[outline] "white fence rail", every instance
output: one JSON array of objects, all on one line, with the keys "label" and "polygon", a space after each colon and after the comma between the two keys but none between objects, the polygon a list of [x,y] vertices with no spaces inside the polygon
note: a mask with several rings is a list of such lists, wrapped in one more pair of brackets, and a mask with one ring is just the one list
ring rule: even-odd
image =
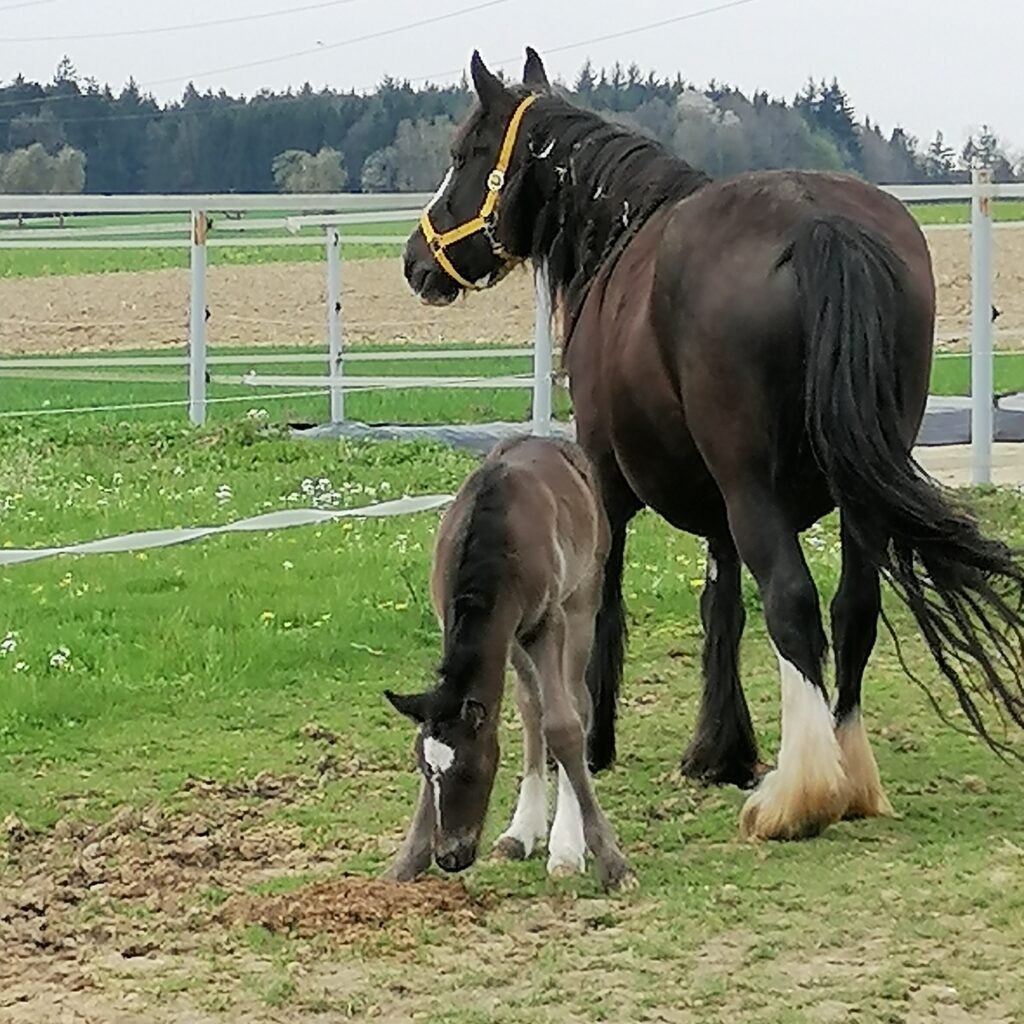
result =
[{"label": "white fence rail", "polygon": [[[188,366],[189,416],[197,424],[205,421],[207,366],[217,364],[310,362],[309,355],[263,356],[208,356],[206,342],[206,283],[207,251],[210,246],[288,246],[313,244],[313,236],[300,234],[304,229],[318,228],[325,249],[327,285],[325,377],[247,374],[244,380],[255,387],[314,386],[329,393],[331,421],[343,420],[345,392],[386,387],[533,387],[533,430],[540,435],[550,433],[553,375],[551,312],[541,267],[536,273],[536,311],[532,377],[422,377],[345,379],[344,363],[358,359],[397,359],[402,353],[345,354],[341,289],[342,254],[345,244],[402,244],[403,235],[343,235],[343,226],[413,219],[431,197],[427,194],[210,195],[68,196],[0,196],[0,215],[182,214],[182,219],[150,224],[26,228],[16,220],[0,223],[0,249],[125,248],[189,247],[191,271],[188,357],[117,357],[73,361],[79,367]],[[1024,199],[1024,184],[995,184],[986,170],[977,169],[968,185],[894,185],[885,189],[903,202],[970,201],[972,210],[970,226],[972,253],[972,480],[978,484],[990,480],[993,400],[992,249],[992,200],[1004,198]],[[529,354],[525,348],[437,353],[437,358],[489,357]],[[220,222],[208,238],[210,214],[275,213],[282,217]],[[55,367],[55,360],[2,359],[0,370]],[[260,235],[277,229],[282,235]]]}]

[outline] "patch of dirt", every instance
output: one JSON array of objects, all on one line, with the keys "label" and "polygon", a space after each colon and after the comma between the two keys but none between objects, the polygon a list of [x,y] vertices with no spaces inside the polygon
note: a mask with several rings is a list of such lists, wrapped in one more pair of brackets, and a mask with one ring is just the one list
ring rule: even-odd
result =
[{"label": "patch of dirt", "polygon": [[[11,354],[96,351],[186,344],[188,329],[188,271],[175,269],[33,279],[0,279],[0,353]],[[517,271],[498,288],[443,309],[426,306],[413,296],[405,282],[397,259],[349,261],[343,265],[343,314],[346,339],[351,343],[524,344],[532,343],[534,312],[532,276],[525,270]],[[325,345],[325,288],[323,263],[307,263],[212,267],[208,274],[209,345]]]},{"label": "patch of dirt", "polygon": [[[140,347],[182,346],[187,339],[188,271],[168,270],[61,277],[57,287],[53,278],[0,280],[0,352],[7,354],[98,351]],[[423,306],[407,289],[398,259],[347,261],[343,267],[343,314],[346,337],[351,343],[528,344],[532,339],[534,310],[532,277],[526,269],[515,272],[501,286],[442,309]],[[210,345],[324,345],[325,284],[322,262],[249,266],[216,266],[209,270]],[[938,291],[938,336],[941,349],[964,349],[968,339],[971,291],[969,237],[967,231],[927,230]],[[998,346],[1024,348],[1024,230],[997,230],[994,234],[994,300],[1001,313],[996,325]]]},{"label": "patch of dirt", "polygon": [[414,920],[442,916],[466,923],[474,921],[483,908],[481,902],[471,897],[462,883],[427,877],[411,883],[401,883],[362,877],[348,877],[312,884],[286,894],[267,896],[240,896],[229,901],[221,911],[220,919],[231,926],[260,925],[273,933],[302,938],[330,935],[349,941],[371,934],[392,923],[407,926]]}]

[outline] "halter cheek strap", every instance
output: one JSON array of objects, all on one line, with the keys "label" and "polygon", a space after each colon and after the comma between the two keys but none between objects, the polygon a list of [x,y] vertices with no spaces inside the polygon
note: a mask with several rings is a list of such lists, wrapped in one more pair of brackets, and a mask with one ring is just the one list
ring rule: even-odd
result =
[{"label": "halter cheek strap", "polygon": [[479,232],[483,232],[490,243],[492,252],[504,262],[502,276],[521,260],[508,254],[504,247],[496,240],[491,229],[499,195],[505,183],[506,174],[511,160],[524,114],[537,97],[532,95],[523,99],[517,106],[507,127],[495,166],[487,178],[487,193],[476,217],[443,233],[436,230],[430,219],[430,210],[441,194],[421,213],[420,226],[432,254],[444,271],[463,288],[469,290],[481,290],[485,287],[471,282],[456,270],[446,250],[451,246]]}]

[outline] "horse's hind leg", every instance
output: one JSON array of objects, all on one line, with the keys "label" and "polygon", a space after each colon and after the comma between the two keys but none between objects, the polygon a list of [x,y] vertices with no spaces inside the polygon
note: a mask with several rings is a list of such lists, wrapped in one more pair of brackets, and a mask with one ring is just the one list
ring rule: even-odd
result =
[{"label": "horse's hind leg", "polygon": [[518,676],[516,694],[523,730],[524,754],[524,770],[515,812],[508,828],[495,843],[494,852],[496,856],[514,860],[528,859],[536,846],[544,841],[547,835],[546,754],[542,723],[540,684],[536,668],[526,651],[514,645],[512,660]]},{"label": "horse's hind leg", "polygon": [[837,696],[835,711],[836,732],[849,785],[845,817],[851,818],[892,815],[892,809],[883,789],[878,769],[861,715],[861,690],[863,674],[876,639],[881,603],[879,573],[851,536],[844,523],[841,527],[842,555],[842,571],[838,589],[831,607],[831,614],[836,670]]},{"label": "horse's hind leg", "polygon": [[571,833],[582,836],[586,846],[594,856],[599,877],[606,888],[622,890],[635,887],[636,879],[620,848],[613,828],[599,805],[586,759],[586,737],[591,724],[591,699],[586,683],[586,671],[594,635],[594,611],[599,597],[581,592],[568,601],[565,612],[560,679],[553,674],[542,676],[545,732],[552,752],[559,764],[559,786],[556,822],[552,829],[550,872],[558,875],[558,817],[562,813]]},{"label": "horse's hind leg", "polygon": [[798,838],[812,835],[841,817],[846,808],[847,784],[823,680],[822,667],[826,645],[816,588],[803,556],[796,532],[776,505],[770,491],[758,490],[727,498],[731,528],[740,553],[757,580],[762,597],[767,625],[779,662],[781,686],[782,734],[777,768],[769,773],[743,806],[740,822],[741,835],[750,838]]},{"label": "horse's hind leg", "polygon": [[757,747],[750,715],[739,677],[739,648],[745,622],[741,588],[741,562],[731,537],[709,540],[706,580],[700,606],[705,635],[703,651],[703,694],[694,737],[682,758],[681,770],[684,775],[709,784],[731,783],[746,788],[756,783],[758,763]]}]

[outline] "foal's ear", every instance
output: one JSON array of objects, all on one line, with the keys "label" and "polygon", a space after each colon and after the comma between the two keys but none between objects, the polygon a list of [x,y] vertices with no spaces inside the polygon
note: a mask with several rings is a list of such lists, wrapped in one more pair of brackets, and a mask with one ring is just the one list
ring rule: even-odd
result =
[{"label": "foal's ear", "polygon": [[385,690],[385,697],[399,713],[420,725],[427,719],[429,698],[427,693],[404,695],[397,694],[389,690]]},{"label": "foal's ear", "polygon": [[478,51],[474,50],[471,60],[471,76],[482,107],[486,109],[493,106],[509,94],[503,82],[486,67]]},{"label": "foal's ear", "polygon": [[472,699],[466,699],[463,703],[460,714],[463,720],[467,722],[475,733],[480,729],[486,720],[487,714],[485,706],[481,703]]},{"label": "foal's ear", "polygon": [[542,61],[536,50],[528,46],[526,50],[526,59],[523,74],[523,84],[529,87],[533,92],[550,92],[550,84]]}]

